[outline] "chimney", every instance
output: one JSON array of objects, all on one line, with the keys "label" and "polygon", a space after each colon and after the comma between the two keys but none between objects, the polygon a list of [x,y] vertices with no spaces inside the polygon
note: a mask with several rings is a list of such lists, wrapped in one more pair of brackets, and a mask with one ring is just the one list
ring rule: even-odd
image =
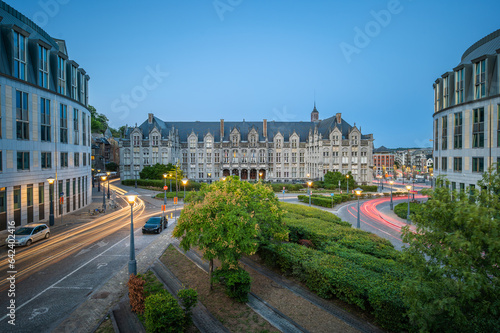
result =
[{"label": "chimney", "polygon": [[263,137],[266,138],[267,136],[267,119],[263,119]]},{"label": "chimney", "polygon": [[340,124],[341,122],[341,113],[337,113],[336,116],[337,123]]},{"label": "chimney", "polygon": [[153,122],[154,114],[152,113],[148,113],[148,124],[152,124]]},{"label": "chimney", "polygon": [[224,119],[220,119],[220,138],[221,142],[223,141],[224,133]]}]

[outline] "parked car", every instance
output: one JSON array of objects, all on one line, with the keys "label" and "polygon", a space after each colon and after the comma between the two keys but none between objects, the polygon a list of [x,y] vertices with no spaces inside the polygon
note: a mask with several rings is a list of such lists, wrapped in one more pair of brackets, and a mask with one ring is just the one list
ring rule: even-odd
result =
[{"label": "parked car", "polygon": [[[18,229],[14,233],[14,246],[29,246],[34,242],[43,239],[48,239],[50,236],[50,228],[45,224],[36,223],[38,224],[32,224],[26,225]],[[5,243],[8,243],[8,237]]]},{"label": "parked car", "polygon": [[164,226],[164,222],[162,218],[163,217],[152,217],[148,219],[148,220],[145,224],[142,229],[142,233],[158,233],[158,234],[163,230]]}]

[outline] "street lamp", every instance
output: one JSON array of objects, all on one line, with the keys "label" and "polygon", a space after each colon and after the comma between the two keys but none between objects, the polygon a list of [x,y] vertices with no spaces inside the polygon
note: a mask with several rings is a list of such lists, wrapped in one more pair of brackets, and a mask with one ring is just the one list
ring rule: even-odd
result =
[{"label": "street lamp", "polygon": [[394,182],[393,180],[390,180],[389,183],[391,185],[390,204],[390,209],[393,210],[393,204],[392,189]]},{"label": "street lamp", "polygon": [[[98,192],[100,192],[100,182],[98,178]],[[98,175],[99,174],[101,170],[99,168],[97,171]]]},{"label": "street lamp", "polygon": [[433,188],[433,173],[430,174],[431,178],[431,188]]},{"label": "street lamp", "polygon": [[106,171],[107,176],[108,186],[108,190],[107,197],[109,201],[110,198],[110,194],[109,179],[111,177],[109,177],[111,173],[109,170],[107,173]]},{"label": "street lamp", "polygon": [[309,194],[309,205],[311,208],[311,191],[310,189],[313,183],[310,179],[309,181],[307,181],[308,188]]},{"label": "street lamp", "polygon": [[134,167],[134,185],[136,189],[137,187],[137,169],[135,165]]},{"label": "street lamp", "polygon": [[137,273],[137,267],[135,257],[134,233],[133,222],[133,206],[136,199],[138,195],[139,194],[133,191],[131,191],[127,193],[126,192],[125,196],[131,208],[131,215],[130,236],[130,257],[128,267],[129,271],[129,275],[132,274],[136,275]]},{"label": "street lamp", "polygon": [[183,186],[184,184],[184,201],[185,199],[186,185],[187,185],[188,181],[188,180],[187,178],[183,178],[182,181]]},{"label": "street lamp", "polygon": [[263,172],[259,172],[259,181],[261,181],[262,180]]},{"label": "street lamp", "polygon": [[[106,208],[106,200],[105,193],[104,184],[102,185],[103,189],[103,209],[105,212]],[[105,182],[107,178],[107,177],[108,176],[105,175],[101,176],[102,183],[103,182]]]},{"label": "street lamp", "polygon": [[163,174],[164,180],[164,204],[165,208],[164,213],[165,214],[167,202],[166,195],[166,179],[168,175],[169,174],[165,173]]},{"label": "street lamp", "polygon": [[93,168],[91,169],[92,181],[92,188],[94,188],[94,173],[95,169]]},{"label": "street lamp", "polygon": [[407,216],[407,220],[410,224],[411,223],[410,218],[410,191],[412,187],[411,185],[407,185],[406,188],[408,192],[408,205]]},{"label": "street lamp", "polygon": [[222,181],[226,181],[226,177],[222,177]]},{"label": "street lamp", "polygon": [[209,172],[208,174],[207,172],[208,182],[210,185],[211,183],[211,175],[213,175]]},{"label": "street lamp", "polygon": [[47,180],[49,184],[49,188],[50,204],[50,210],[49,221],[49,225],[52,226],[54,225],[54,209],[53,196],[54,188],[53,190],[55,179],[56,178],[50,177]]},{"label": "street lamp", "polygon": [[357,228],[360,229],[360,208],[359,199],[363,190],[363,189],[359,188],[359,187],[354,190],[356,195],[358,199],[357,216]]},{"label": "street lamp", "polygon": [[347,181],[347,193],[349,196],[349,186],[348,188],[349,182],[349,174],[346,175]]}]

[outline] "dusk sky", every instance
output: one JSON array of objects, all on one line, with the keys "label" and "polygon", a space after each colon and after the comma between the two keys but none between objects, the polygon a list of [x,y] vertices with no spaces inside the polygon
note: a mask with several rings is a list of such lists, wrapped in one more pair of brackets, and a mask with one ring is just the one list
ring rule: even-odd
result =
[{"label": "dusk sky", "polygon": [[432,1],[428,0],[374,1],[349,1],[179,0],[175,1],[157,0],[132,1],[122,0],[6,0],[6,2],[44,28],[50,36],[66,40],[70,59],[75,60],[90,76],[90,104],[109,118],[111,127],[143,123],[149,112],[166,121],[242,121],[260,121],[264,119],[280,121],[309,121],[315,98],[321,120],[340,112],[348,123],[361,127],[363,134],[373,133],[375,147],[430,147],[432,138],[433,82],[444,73],[457,66],[464,51],[479,39],[500,28],[500,1]]}]

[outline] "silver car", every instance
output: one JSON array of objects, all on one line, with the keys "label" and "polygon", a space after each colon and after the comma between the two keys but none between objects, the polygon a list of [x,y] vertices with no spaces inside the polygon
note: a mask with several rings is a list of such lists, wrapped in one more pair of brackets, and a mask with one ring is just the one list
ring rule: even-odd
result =
[{"label": "silver car", "polygon": [[48,239],[50,236],[50,229],[46,224],[42,224],[38,223],[39,224],[32,224],[26,225],[16,230],[13,235],[11,235],[7,238],[6,243],[10,243],[13,242],[8,240],[14,238],[14,245],[17,246],[25,246],[23,245],[29,246],[34,242],[43,239]]}]

